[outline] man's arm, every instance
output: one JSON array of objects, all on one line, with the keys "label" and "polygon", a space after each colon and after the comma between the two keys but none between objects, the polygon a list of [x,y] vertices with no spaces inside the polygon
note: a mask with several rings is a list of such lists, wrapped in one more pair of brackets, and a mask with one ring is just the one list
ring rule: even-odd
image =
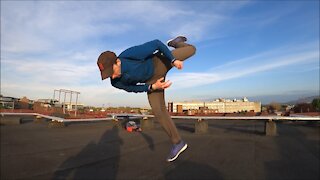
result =
[{"label": "man's arm", "polygon": [[172,83],[173,82],[168,81],[164,81],[164,77],[163,77],[159,79],[153,84],[147,85],[149,84],[141,85],[127,85],[123,83],[117,79],[112,79],[111,82],[112,86],[113,86],[119,89],[122,89],[128,92],[133,92],[137,93],[142,92],[151,92],[155,90],[162,89],[166,89],[170,87]]},{"label": "man's arm", "polygon": [[141,45],[136,46],[129,48],[120,54],[119,57],[127,58],[137,60],[143,60],[153,55],[153,53],[157,50],[164,54],[165,57],[171,62],[173,62],[175,59],[168,47],[159,40],[154,40],[145,43]]},{"label": "man's arm", "polygon": [[148,84],[140,85],[131,85],[125,84],[120,81],[117,79],[112,79],[111,82],[112,86],[116,87],[116,88],[124,90],[128,92],[133,92],[138,93],[145,92],[149,91],[149,86]]}]

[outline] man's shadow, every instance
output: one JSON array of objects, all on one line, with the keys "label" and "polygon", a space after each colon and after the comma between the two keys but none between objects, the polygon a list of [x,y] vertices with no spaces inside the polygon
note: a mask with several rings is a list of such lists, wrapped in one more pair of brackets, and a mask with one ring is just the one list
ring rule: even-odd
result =
[{"label": "man's shadow", "polygon": [[[76,155],[69,158],[60,165],[58,169],[54,172],[53,179],[116,179],[119,168],[120,152],[120,148],[123,142],[119,135],[119,131],[122,131],[116,125],[111,129],[106,131],[101,137],[98,143],[92,141],[88,144]],[[154,150],[154,143],[152,138],[146,134],[142,133],[142,137],[144,138],[148,145],[151,150]]]},{"label": "man's shadow", "polygon": [[119,136],[119,130],[117,127],[113,127],[111,130],[107,130],[101,137],[98,143],[92,141],[88,144],[76,155],[69,158],[61,164],[54,174],[53,179],[115,179],[118,171],[118,167],[120,155],[120,147],[123,143],[122,139]]}]

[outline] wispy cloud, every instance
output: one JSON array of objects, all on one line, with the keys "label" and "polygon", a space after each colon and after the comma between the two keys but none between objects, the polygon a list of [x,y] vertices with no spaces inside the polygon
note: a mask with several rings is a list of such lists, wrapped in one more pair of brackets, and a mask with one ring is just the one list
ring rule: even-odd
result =
[{"label": "wispy cloud", "polygon": [[[36,82],[60,85],[65,85],[77,83],[78,84],[87,78],[97,77],[99,74],[95,63],[93,63],[97,56],[89,52],[85,54],[83,53],[73,53],[68,55],[64,57],[56,57],[46,58],[45,60],[40,57],[25,57],[22,59],[14,58],[6,59],[6,58],[2,60],[2,78],[1,78],[3,82],[22,82],[27,80],[29,81],[31,80]],[[92,62],[87,62],[88,58],[92,59]]]},{"label": "wispy cloud", "polygon": [[292,65],[311,63],[317,63],[319,60],[319,53],[316,46],[312,48],[308,45],[303,47],[300,46],[303,51],[297,51],[297,47],[285,48],[284,47],[264,52],[248,57],[237,60],[235,60],[217,67],[212,67],[209,71],[205,72],[193,73],[180,73],[169,74],[168,78],[174,83],[171,89],[177,89],[195,87],[203,85],[211,84],[224,81],[231,79],[238,78],[263,72],[267,71],[271,71],[278,68],[285,67]]},{"label": "wispy cloud", "polygon": [[80,43],[88,38],[93,38],[101,36],[112,36],[124,33],[132,28],[132,24],[125,22],[113,22],[118,19],[119,14],[116,16],[118,8],[115,8],[115,3],[110,1],[109,6],[101,6],[101,2],[81,2],[77,3],[71,2],[57,2],[51,1],[42,2],[37,1],[33,2],[3,2],[1,21],[2,21],[2,35],[5,45],[2,50],[12,52],[35,52],[61,50],[67,46],[69,49],[71,44],[76,47],[80,46],[73,43]]},{"label": "wispy cloud", "polygon": [[[217,27],[225,18],[224,13],[227,11],[222,12],[219,7],[226,6],[225,3],[209,4],[216,9],[217,13],[208,10],[204,11],[200,14],[193,10],[189,6],[174,2],[141,1],[129,2],[113,2],[115,1],[105,2],[96,1],[90,2],[82,1],[77,3],[70,1],[57,1],[36,1],[34,2],[3,2],[1,8],[2,12],[1,19],[2,43],[6,45],[2,47],[2,51],[16,53],[45,52],[50,52],[69,48],[83,46],[83,43],[88,43],[87,39],[114,37],[121,35],[128,36],[127,33],[134,32],[144,29],[151,32],[157,29],[159,35],[174,36],[178,34],[185,34],[200,41],[209,31],[209,29]],[[233,5],[226,9],[233,10],[242,7]]]}]

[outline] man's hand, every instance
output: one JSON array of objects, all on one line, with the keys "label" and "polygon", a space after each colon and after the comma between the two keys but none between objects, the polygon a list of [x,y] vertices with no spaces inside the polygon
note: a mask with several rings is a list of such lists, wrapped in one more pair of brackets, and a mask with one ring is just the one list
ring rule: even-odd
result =
[{"label": "man's hand", "polygon": [[181,70],[183,67],[183,61],[177,60],[176,59],[173,63],[173,67],[174,65],[177,69]]},{"label": "man's hand", "polygon": [[169,88],[171,86],[172,82],[169,81],[169,80],[165,82],[164,81],[164,77],[161,78],[156,81],[156,83],[152,84],[152,90],[163,89]]}]

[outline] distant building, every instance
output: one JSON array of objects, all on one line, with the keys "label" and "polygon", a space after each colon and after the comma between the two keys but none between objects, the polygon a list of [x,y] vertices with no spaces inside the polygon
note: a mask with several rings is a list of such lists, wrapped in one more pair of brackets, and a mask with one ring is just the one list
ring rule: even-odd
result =
[{"label": "distant building", "polygon": [[31,109],[34,102],[33,100],[29,100],[27,97],[19,98],[12,97],[0,96],[0,102],[1,108],[6,109]]},{"label": "distant building", "polygon": [[38,104],[40,104],[41,107],[49,108],[52,107],[57,106],[55,105],[59,102],[57,100],[51,99],[39,99],[35,102]]},{"label": "distant building", "polygon": [[66,110],[69,111],[75,111],[77,109],[83,109],[84,108],[84,104],[72,102],[71,103],[67,102],[66,101],[65,106]]},{"label": "distant building", "polygon": [[251,102],[246,98],[244,98],[240,100],[234,99],[235,100],[223,99],[220,98],[210,102],[199,102],[201,101],[193,102],[169,102],[168,105],[168,111],[170,112],[177,113],[181,113],[185,111],[192,111],[188,113],[190,114],[199,113],[205,114],[216,113],[230,113],[246,111],[249,112],[251,111],[256,112],[261,112],[261,102]]},{"label": "distant building", "polygon": [[29,99],[28,98],[24,96],[25,97],[23,97],[19,99],[18,100],[16,107],[16,108],[21,109],[32,109],[32,107],[34,103],[34,101]]},{"label": "distant building", "polygon": [[39,99],[38,98],[37,103],[40,103],[42,107],[50,108],[53,107],[57,108],[61,108],[65,107],[65,110],[70,111],[75,111],[77,109],[82,109],[84,108],[84,104],[72,102],[71,103],[69,102],[62,103],[57,100],[53,99]]},{"label": "distant building", "polygon": [[10,109],[14,109],[15,105],[15,102],[19,101],[18,100],[18,98],[10,97],[0,96],[0,100],[1,108]]}]

